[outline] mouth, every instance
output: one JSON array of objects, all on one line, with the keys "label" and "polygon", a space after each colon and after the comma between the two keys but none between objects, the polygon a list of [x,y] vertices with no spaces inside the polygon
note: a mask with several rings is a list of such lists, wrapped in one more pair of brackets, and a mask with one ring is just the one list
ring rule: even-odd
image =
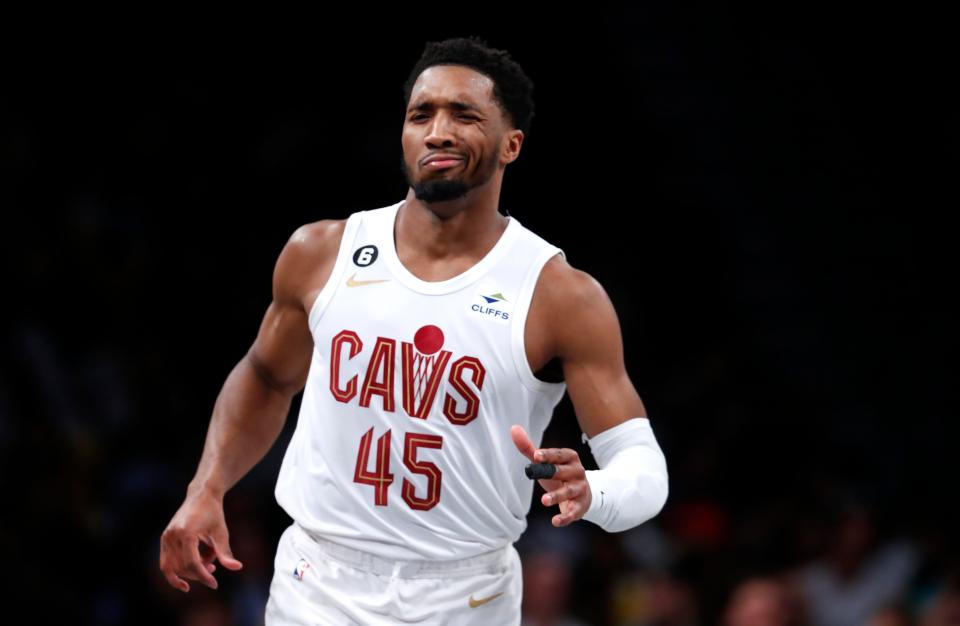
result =
[{"label": "mouth", "polygon": [[425,168],[432,170],[438,170],[452,168],[464,161],[461,159],[437,159],[439,160],[434,160],[424,165]]}]

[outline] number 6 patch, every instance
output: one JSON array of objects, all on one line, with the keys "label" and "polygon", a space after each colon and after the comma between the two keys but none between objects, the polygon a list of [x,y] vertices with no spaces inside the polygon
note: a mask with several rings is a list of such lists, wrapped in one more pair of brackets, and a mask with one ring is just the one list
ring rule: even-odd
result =
[{"label": "number 6 patch", "polygon": [[378,256],[378,248],[374,245],[364,245],[356,250],[353,256],[353,262],[360,267],[366,267],[372,265],[376,260]]}]

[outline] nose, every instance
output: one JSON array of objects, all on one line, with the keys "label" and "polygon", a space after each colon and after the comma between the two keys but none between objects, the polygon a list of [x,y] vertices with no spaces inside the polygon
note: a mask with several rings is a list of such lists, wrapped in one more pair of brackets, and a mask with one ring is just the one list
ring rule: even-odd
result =
[{"label": "nose", "polygon": [[425,140],[426,144],[432,148],[452,145],[457,141],[448,116],[445,112],[441,111],[435,115],[430,123]]}]

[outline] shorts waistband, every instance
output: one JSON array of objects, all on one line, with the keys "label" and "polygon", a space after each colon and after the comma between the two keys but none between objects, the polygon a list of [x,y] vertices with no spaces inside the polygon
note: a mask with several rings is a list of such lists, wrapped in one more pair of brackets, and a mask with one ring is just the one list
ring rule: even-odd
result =
[{"label": "shorts waistband", "polygon": [[506,563],[507,555],[511,544],[476,556],[453,560],[397,560],[385,558],[340,544],[319,536],[294,521],[294,531],[328,557],[358,569],[377,574],[407,578],[420,578],[468,575],[490,570]]}]

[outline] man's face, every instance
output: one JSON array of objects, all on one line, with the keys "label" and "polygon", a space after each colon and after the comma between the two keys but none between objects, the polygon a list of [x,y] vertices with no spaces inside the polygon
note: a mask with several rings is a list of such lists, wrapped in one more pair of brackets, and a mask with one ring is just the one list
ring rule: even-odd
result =
[{"label": "man's face", "polygon": [[[440,65],[427,68],[418,77],[411,92],[402,132],[402,169],[407,182],[419,200],[426,202],[438,202],[462,197],[471,189],[486,184],[494,175],[499,165],[501,140],[507,125],[499,106],[493,99],[493,82],[488,76],[466,67],[451,65]],[[440,154],[451,155],[454,161],[430,165],[426,160]]]}]

